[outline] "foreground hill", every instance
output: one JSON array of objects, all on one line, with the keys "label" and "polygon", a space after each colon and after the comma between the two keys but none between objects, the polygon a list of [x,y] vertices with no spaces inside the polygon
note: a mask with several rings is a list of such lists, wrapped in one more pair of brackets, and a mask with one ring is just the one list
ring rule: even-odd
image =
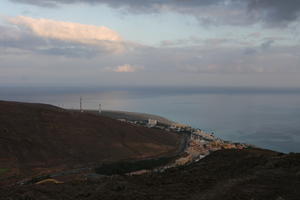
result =
[{"label": "foreground hill", "polygon": [[216,151],[198,162],[184,167],[170,169],[163,173],[156,173],[137,176],[125,176],[101,177],[91,180],[81,180],[58,184],[48,183],[0,189],[0,199],[29,199],[33,200],[44,199],[73,199],[85,199],[89,200],[100,199],[104,200],[119,199],[129,200],[134,199],[184,199],[207,200],[299,200],[300,194],[300,154],[283,154],[266,150],[256,149],[251,149],[235,150],[233,149]]},{"label": "foreground hill", "polygon": [[179,147],[180,139],[178,135],[157,130],[134,126],[105,117],[87,113],[73,112],[49,105],[0,101],[0,180],[5,176],[34,175],[45,172],[86,166],[105,161],[111,161],[125,159],[138,159],[172,154],[176,153]]}]

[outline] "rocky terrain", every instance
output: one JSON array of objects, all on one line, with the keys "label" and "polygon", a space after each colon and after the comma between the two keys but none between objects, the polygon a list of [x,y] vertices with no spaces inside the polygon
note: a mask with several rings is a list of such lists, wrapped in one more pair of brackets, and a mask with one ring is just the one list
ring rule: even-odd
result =
[{"label": "rocky terrain", "polygon": [[32,185],[8,187],[0,188],[0,199],[29,199],[33,200],[48,199],[87,199],[91,200],[96,199],[108,200],[119,199],[129,200],[134,199],[144,200],[155,199],[167,199],[228,200],[299,200],[300,192],[300,154],[284,154],[267,150],[257,149],[228,149],[214,152],[197,162],[183,167],[169,169],[162,173],[153,173],[134,176],[107,176],[83,177],[64,183],[49,180],[45,182]]}]

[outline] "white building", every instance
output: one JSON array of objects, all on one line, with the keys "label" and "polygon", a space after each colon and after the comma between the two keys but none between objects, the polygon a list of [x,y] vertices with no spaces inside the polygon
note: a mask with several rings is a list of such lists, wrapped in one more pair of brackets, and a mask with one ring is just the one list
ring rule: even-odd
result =
[{"label": "white building", "polygon": [[149,127],[153,127],[157,125],[157,120],[152,119],[148,119],[148,123],[147,126]]}]

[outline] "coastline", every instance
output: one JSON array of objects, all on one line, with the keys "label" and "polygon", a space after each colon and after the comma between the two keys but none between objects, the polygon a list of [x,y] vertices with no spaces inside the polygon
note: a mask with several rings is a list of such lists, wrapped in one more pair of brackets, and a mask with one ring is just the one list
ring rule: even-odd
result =
[{"label": "coastline", "polygon": [[[96,110],[85,110],[81,112],[85,112],[108,117],[118,120],[122,122],[127,123],[138,126],[143,126],[149,128],[160,129],[169,132],[174,132],[183,135],[185,142],[181,141],[178,155],[180,155],[175,161],[164,166],[158,168],[154,170],[159,171],[164,171],[165,169],[184,165],[196,162],[210,154],[218,150],[225,149],[238,149],[255,148],[255,146],[253,145],[243,143],[227,141],[215,136],[214,133],[210,133],[200,129],[191,127],[190,125],[179,123],[158,115],[143,113],[132,112],[122,111],[104,110],[100,112]],[[72,110],[75,111],[80,112],[80,110]]]},{"label": "coastline", "polygon": [[[161,173],[170,168],[174,168],[189,165],[193,163],[196,163],[207,156],[216,151],[224,149],[238,149],[240,150],[254,147],[250,145],[241,143],[234,143],[215,137],[213,133],[208,133],[200,129],[192,128],[191,126],[174,122],[170,123],[171,121],[163,117],[155,115],[140,113],[117,111],[105,111],[101,112],[94,110],[86,110],[82,111],[73,109],[68,111],[75,112],[81,112],[99,116],[110,115],[115,117],[114,119],[121,121],[123,123],[128,123],[134,126],[142,126],[151,129],[161,129],[163,134],[169,132],[178,134],[182,138],[178,144],[178,150],[174,154],[167,156],[162,156],[145,159],[128,161],[113,162],[106,165],[100,166],[77,168],[56,173],[34,177],[31,179],[22,180],[16,183],[17,185],[38,184],[49,179],[53,179],[55,181],[57,177],[74,176],[81,174],[87,178],[85,179],[92,179],[101,177],[103,175],[107,176],[116,175],[140,175],[155,172]],[[126,119],[118,118],[125,115]],[[106,170],[111,168],[115,170]],[[148,166],[145,168],[140,166]],[[169,123],[162,123],[166,121]],[[156,119],[147,118],[151,117]],[[132,171],[131,169],[137,169]]]},{"label": "coastline", "polygon": [[[121,160],[114,162],[109,162],[97,165],[87,165],[82,168],[73,168],[69,170],[62,170],[52,173],[44,173],[33,177],[29,177],[5,186],[0,191],[3,198],[12,197],[18,198],[21,196],[39,198],[42,191],[46,198],[52,199],[56,195],[57,199],[67,195],[71,199],[85,197],[89,199],[98,198],[111,199],[112,195],[117,195],[119,199],[124,199],[125,195],[129,199],[144,199],[145,195],[154,195],[160,199],[176,199],[181,196],[184,200],[190,193],[194,198],[196,194],[203,197],[217,194],[221,192],[221,197],[216,199],[222,199],[222,195],[236,197],[237,188],[247,192],[244,194],[249,196],[249,187],[254,195],[262,193],[261,187],[266,189],[262,192],[273,192],[276,187],[276,196],[279,187],[283,194],[294,194],[297,188],[299,171],[299,154],[286,154],[264,149],[254,148],[250,145],[225,141],[216,137],[211,133],[182,124],[176,123],[163,126],[159,120],[152,119],[137,121],[133,121],[117,118],[120,122],[110,119],[106,119],[119,125],[110,128],[111,133],[118,131],[122,132],[122,128],[140,129],[139,134],[146,132],[155,133],[155,128],[161,129],[159,136],[165,135],[164,140],[170,140],[169,136],[176,134],[176,138],[186,138],[186,141],[181,140],[181,147],[178,140],[173,148],[178,150],[173,157],[156,157],[140,160]],[[72,115],[88,117],[105,120],[106,117],[101,116],[95,111],[85,111],[81,114],[79,110],[68,111],[58,110]],[[295,187],[291,188],[285,183],[292,182]],[[94,124],[100,123],[101,120],[94,120]],[[281,182],[274,182],[274,177]],[[234,193],[228,191],[229,185],[231,189]],[[252,189],[254,185],[258,191]]]}]

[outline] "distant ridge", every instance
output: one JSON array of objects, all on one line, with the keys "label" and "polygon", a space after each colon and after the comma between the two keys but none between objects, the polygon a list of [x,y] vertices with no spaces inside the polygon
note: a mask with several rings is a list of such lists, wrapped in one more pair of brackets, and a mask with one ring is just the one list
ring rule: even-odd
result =
[{"label": "distant ridge", "polygon": [[[153,119],[158,121],[158,122],[168,125],[170,125],[176,122],[174,122],[166,118],[156,115],[144,113],[131,112],[125,111],[107,110],[103,110],[101,113],[102,116],[109,117],[115,119],[124,119],[132,121],[145,121],[149,119]],[[96,113],[98,113],[98,111],[92,110],[87,110],[87,112]]]}]

